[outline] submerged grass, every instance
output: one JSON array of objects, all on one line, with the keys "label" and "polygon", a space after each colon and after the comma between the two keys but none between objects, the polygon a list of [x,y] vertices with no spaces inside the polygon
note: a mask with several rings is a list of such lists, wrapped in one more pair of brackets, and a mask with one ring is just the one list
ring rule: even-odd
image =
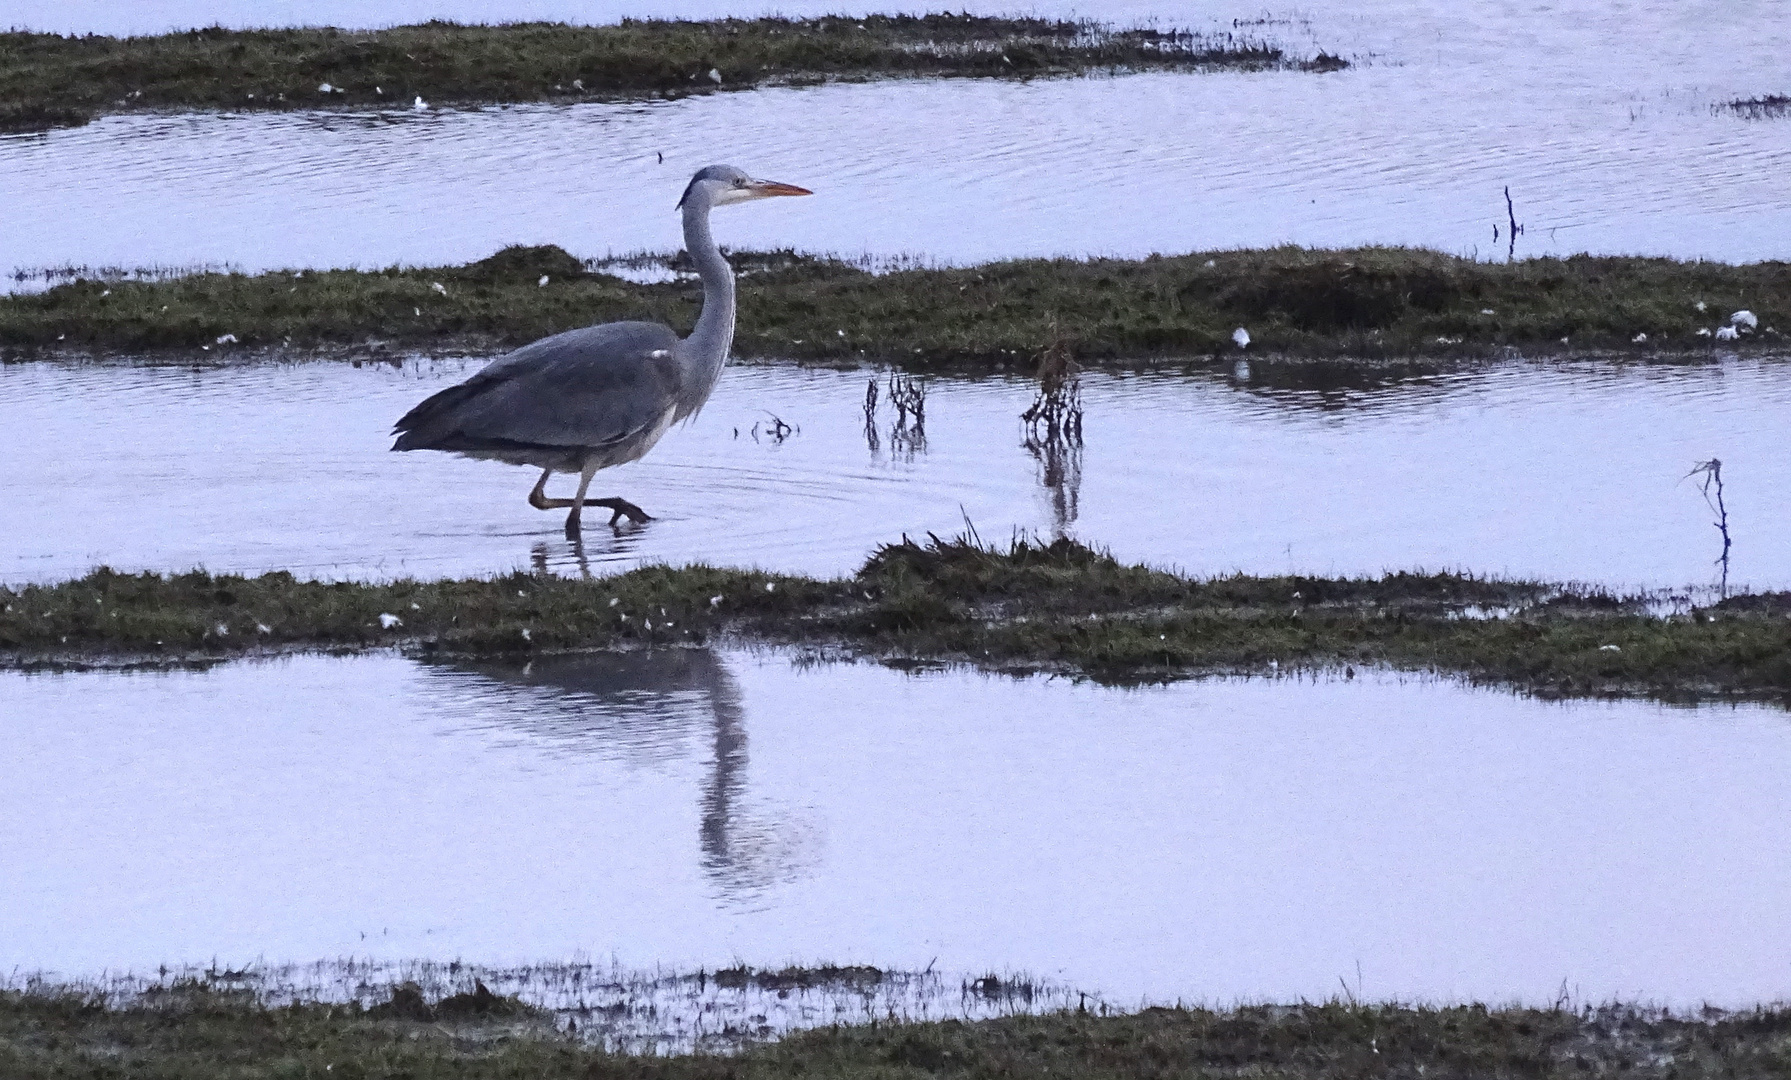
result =
[{"label": "submerged grass", "polygon": [[407,106],[418,96],[432,103],[481,104],[676,95],[777,84],[893,76],[1034,77],[1102,70],[1334,69],[1348,65],[1334,56],[1294,62],[1266,43],[1228,34],[1116,28],[1095,21],[938,14],[790,19],[629,20],[602,26],[533,23],[466,25],[442,22],[360,31],[320,28],[232,30],[216,27],[145,37],[65,36],[17,31],[0,34],[0,121],[20,130],[81,121],[97,113],[144,109],[195,108],[235,110]]},{"label": "submerged grass", "polygon": [[843,646],[894,662],[966,662],[1003,670],[1072,672],[1115,684],[1217,674],[1386,666],[1450,674],[1554,696],[1645,695],[1668,700],[1715,698],[1791,701],[1791,594],[1749,595],[1673,616],[1652,615],[1639,603],[1596,592],[1452,574],[1392,574],[1374,580],[1239,576],[1199,579],[1120,562],[1072,541],[1016,542],[1004,550],[935,539],[884,546],[852,578],[824,581],[748,570],[657,566],[585,581],[520,573],[494,579],[370,584],[302,581],[283,571],[260,576],[123,574],[101,569],[73,582],[0,590],[0,660],[13,667],[200,660],[278,649],[402,647],[423,655],[483,655],[697,643],[721,634],[780,644]]},{"label": "submerged grass", "polygon": [[[1083,363],[1238,354],[1232,332],[1247,327],[1251,353],[1305,357],[1485,356],[1511,348],[1543,353],[1611,351],[1640,356],[1711,349],[1719,329],[1740,334],[1720,346],[1784,347],[1791,325],[1791,263],[1721,264],[1656,258],[1583,256],[1488,263],[1418,249],[1374,248],[1327,250],[1283,247],[1140,259],[1018,260],[964,268],[912,268],[877,274],[842,260],[781,253],[740,254],[740,319],[735,347],[741,354],[825,361],[876,360],[918,370],[1017,363],[1058,342]],[[601,321],[649,317],[688,331],[701,299],[694,279],[641,284],[596,271],[558,247],[515,247],[462,267],[192,274],[163,280],[79,279],[36,294],[0,296],[0,350],[14,357],[60,352],[319,349],[345,354],[374,343],[417,348],[494,348]],[[1729,328],[1729,315],[1746,308],[1759,324]]]},{"label": "submerged grass", "polygon": [[261,1005],[248,993],[191,985],[156,1000],[111,1005],[100,995],[0,991],[0,1074],[20,1080],[117,1077],[254,1080],[282,1077],[539,1078],[689,1078],[1007,1076],[1098,1078],[1191,1076],[1312,1078],[1401,1077],[1768,1077],[1791,1072],[1791,1012],[1775,1008],[1729,1013],[1709,1009],[1696,1018],[1631,1006],[1573,1009],[1428,1007],[1350,1002],[1210,1009],[1151,1008],[1123,1016],[1071,1011],[976,1021],[894,1022],[836,1025],[750,1046],[735,1055],[690,1054],[642,1056],[606,1052],[539,1023],[460,1016],[450,1022],[334,1004]]},{"label": "submerged grass", "polygon": [[1717,110],[1726,110],[1747,119],[1758,120],[1780,118],[1791,116],[1791,95],[1769,94],[1749,99],[1737,99],[1722,103]]},{"label": "submerged grass", "polygon": [[762,969],[739,964],[719,969],[633,968],[587,960],[495,965],[433,960],[381,961],[350,958],[301,964],[249,964],[237,969],[189,965],[161,965],[149,973],[113,972],[71,982],[37,973],[0,978],[0,991],[25,991],[38,996],[101,1000],[115,1012],[140,1006],[179,1007],[204,996],[265,1010],[328,1004],[372,1021],[395,1020],[434,1024],[465,1037],[563,1032],[581,1044],[621,1055],[731,1053],[799,1031],[842,1023],[953,1019],[967,1021],[1084,1007],[1106,1014],[1101,995],[1084,993],[1022,973],[947,974],[936,970],[908,971],[826,963]]}]

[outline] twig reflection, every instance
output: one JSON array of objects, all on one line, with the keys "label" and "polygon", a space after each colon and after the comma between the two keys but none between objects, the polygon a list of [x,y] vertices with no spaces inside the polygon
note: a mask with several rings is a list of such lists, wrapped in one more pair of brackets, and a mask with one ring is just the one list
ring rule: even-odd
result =
[{"label": "twig reflection", "polygon": [[912,460],[913,456],[926,451],[925,413],[926,387],[918,378],[891,373],[888,384],[888,398],[897,411],[897,419],[890,432],[892,450],[900,451],[906,459]]},{"label": "twig reflection", "polygon": [[[918,378],[892,372],[888,377],[887,398],[897,414],[888,434],[893,456],[911,462],[917,454],[924,454],[927,447],[925,425],[926,386]],[[868,382],[864,403],[864,432],[867,448],[874,461],[879,457],[882,445],[876,421],[880,393],[877,381],[873,376]]]},{"label": "twig reflection", "polygon": [[881,442],[876,426],[876,416],[879,394],[878,382],[874,376],[868,379],[864,403],[864,433],[868,449],[874,461],[879,454]]},{"label": "twig reflection", "polygon": [[1052,344],[1040,354],[1038,370],[1039,387],[1033,404],[1020,416],[1024,426],[1022,444],[1040,465],[1040,481],[1050,494],[1054,537],[1064,537],[1077,517],[1082,468],[1083,441],[1079,370],[1073,359],[1069,342],[1054,332]]}]

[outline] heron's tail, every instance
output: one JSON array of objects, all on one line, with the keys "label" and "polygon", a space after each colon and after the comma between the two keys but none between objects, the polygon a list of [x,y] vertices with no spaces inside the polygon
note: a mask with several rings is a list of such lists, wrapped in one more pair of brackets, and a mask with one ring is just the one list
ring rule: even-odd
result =
[{"label": "heron's tail", "polygon": [[395,451],[449,448],[443,444],[456,436],[456,408],[477,393],[477,388],[466,382],[447,388],[432,395],[411,409],[394,424],[393,433],[398,436],[391,449]]}]

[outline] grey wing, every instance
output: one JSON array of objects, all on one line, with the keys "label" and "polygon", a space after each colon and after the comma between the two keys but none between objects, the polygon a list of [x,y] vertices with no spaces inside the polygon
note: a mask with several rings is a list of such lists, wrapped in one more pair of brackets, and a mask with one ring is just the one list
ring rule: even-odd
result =
[{"label": "grey wing", "polygon": [[584,328],[542,339],[496,360],[467,381],[426,399],[397,422],[394,450],[429,449],[472,451],[535,448],[600,448],[620,445],[663,424],[668,410],[674,407],[680,385],[680,370],[675,358],[678,340],[672,329],[655,323],[621,322]]}]

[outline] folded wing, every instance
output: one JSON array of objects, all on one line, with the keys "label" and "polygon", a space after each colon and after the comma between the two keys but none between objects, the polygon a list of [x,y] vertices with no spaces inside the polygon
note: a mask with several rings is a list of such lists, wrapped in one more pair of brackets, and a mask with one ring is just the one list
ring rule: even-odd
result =
[{"label": "folded wing", "polygon": [[674,356],[679,342],[672,329],[655,323],[621,322],[584,328],[542,339],[500,358],[464,382],[432,395],[396,422],[394,450],[435,449],[467,453],[527,451],[620,450],[635,440],[662,432],[680,396],[680,369]]}]

